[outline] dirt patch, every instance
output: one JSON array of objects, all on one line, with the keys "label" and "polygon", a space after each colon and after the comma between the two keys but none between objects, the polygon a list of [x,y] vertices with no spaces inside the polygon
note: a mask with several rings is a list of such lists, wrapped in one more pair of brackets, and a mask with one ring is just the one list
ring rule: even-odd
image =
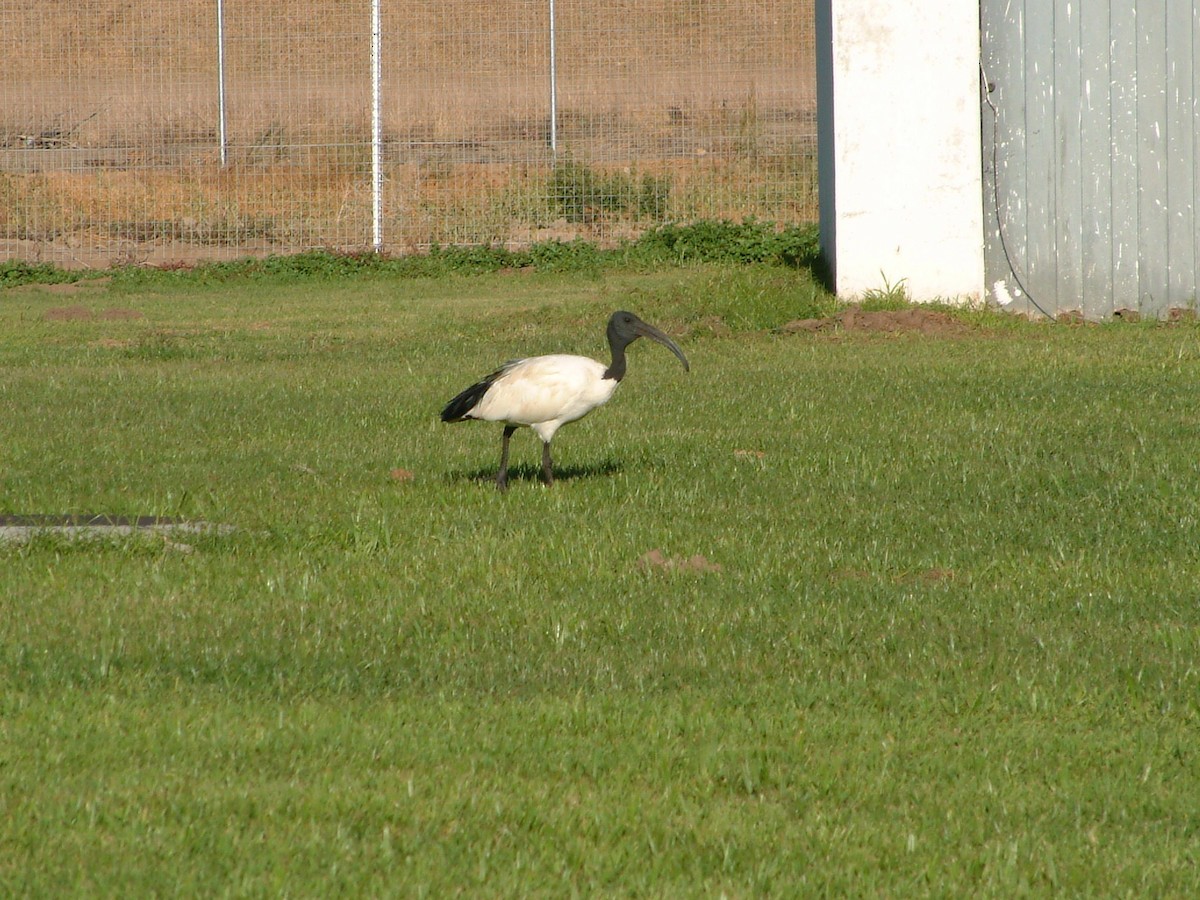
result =
[{"label": "dirt patch", "polygon": [[668,557],[659,549],[654,549],[641,556],[637,563],[638,567],[645,571],[679,571],[704,573],[709,572],[721,572],[723,567],[719,564],[708,561],[703,555],[697,554],[689,558],[677,557]]},{"label": "dirt patch", "polygon": [[111,308],[95,312],[89,308],[81,305],[65,307],[54,307],[43,311],[43,320],[48,321],[62,322],[71,321],[89,321],[94,318],[107,321],[127,321],[145,318],[145,314],[138,310],[123,308]]},{"label": "dirt patch", "polygon": [[957,574],[954,570],[935,567],[927,569],[911,572],[892,578],[897,583],[936,585],[951,582],[957,580]]},{"label": "dirt patch", "polygon": [[[311,247],[249,241],[245,244],[226,246],[178,241],[142,243],[109,241],[90,246],[79,246],[62,242],[0,239],[0,259],[20,259],[38,261],[51,261],[60,268],[71,271],[87,270],[98,271],[122,264],[160,268],[167,271],[193,268],[199,265],[249,258],[260,258],[298,252]],[[53,287],[52,293],[68,294],[88,290],[89,286],[100,286],[111,280],[108,275],[55,286],[42,284],[13,286],[7,291],[47,290]]]},{"label": "dirt patch", "polygon": [[138,310],[123,308],[112,308],[101,311],[97,315],[99,319],[111,321],[124,321],[140,319],[145,317],[144,313]]},{"label": "dirt patch", "polygon": [[1081,310],[1067,310],[1059,312],[1055,317],[1055,320],[1058,324],[1072,326],[1085,326],[1090,324]]},{"label": "dirt patch", "polygon": [[45,310],[43,314],[43,319],[47,321],[54,321],[58,322],[91,320],[93,314],[89,308],[81,306],[73,306],[69,307],[56,307]]},{"label": "dirt patch", "polygon": [[[94,294],[100,289],[106,287],[113,279],[108,276],[64,283],[35,283],[23,284],[8,288],[5,292],[15,292],[42,293],[66,297],[84,294]],[[4,253],[0,252],[1,259]]]},{"label": "dirt patch", "polygon": [[780,328],[783,333],[816,333],[845,332],[893,334],[908,333],[941,337],[960,336],[976,332],[975,328],[942,311],[916,307],[899,310],[887,310],[865,311],[857,307],[851,307],[830,317],[793,320]]}]

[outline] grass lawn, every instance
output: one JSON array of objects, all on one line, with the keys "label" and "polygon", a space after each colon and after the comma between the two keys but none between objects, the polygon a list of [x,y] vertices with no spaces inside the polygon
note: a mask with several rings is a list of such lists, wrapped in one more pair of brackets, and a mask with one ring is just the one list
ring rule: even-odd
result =
[{"label": "grass lawn", "polygon": [[[765,266],[691,265],[421,278],[122,279],[67,295],[29,286],[0,291],[0,514],[172,515],[236,526],[234,533],[82,543],[50,537],[0,548],[0,895],[583,896],[1015,895],[1194,896],[1200,892],[1200,331],[1193,325],[1044,326],[967,313],[965,335],[779,334],[771,326],[831,307],[803,272]],[[556,437],[557,485],[538,484],[539,445],[527,429],[515,436],[509,493],[494,490],[500,427],[438,422],[441,404],[506,358],[560,350],[604,357],[604,319],[624,307],[676,335],[693,366],[689,375],[662,346],[633,344],[628,377],[610,404]],[[698,567],[638,564],[649,551]]]}]

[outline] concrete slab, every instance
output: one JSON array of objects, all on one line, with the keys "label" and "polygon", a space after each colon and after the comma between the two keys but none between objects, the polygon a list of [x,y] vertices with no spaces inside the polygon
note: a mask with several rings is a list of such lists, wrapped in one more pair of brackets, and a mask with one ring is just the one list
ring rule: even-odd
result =
[{"label": "concrete slab", "polygon": [[98,539],[126,537],[138,534],[149,534],[166,536],[188,534],[228,534],[235,530],[234,526],[195,520],[152,516],[130,517],[99,514],[95,515],[0,515],[0,544],[25,543],[40,535],[58,535],[73,539]]}]

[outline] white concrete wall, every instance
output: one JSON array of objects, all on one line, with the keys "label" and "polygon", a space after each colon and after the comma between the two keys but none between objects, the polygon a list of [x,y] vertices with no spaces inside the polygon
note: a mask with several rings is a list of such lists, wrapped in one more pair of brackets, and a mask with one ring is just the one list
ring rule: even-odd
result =
[{"label": "white concrete wall", "polygon": [[984,296],[983,214],[979,77],[979,0],[817,0],[817,12],[822,244],[837,294],[847,297],[903,281],[914,300],[973,300]]}]

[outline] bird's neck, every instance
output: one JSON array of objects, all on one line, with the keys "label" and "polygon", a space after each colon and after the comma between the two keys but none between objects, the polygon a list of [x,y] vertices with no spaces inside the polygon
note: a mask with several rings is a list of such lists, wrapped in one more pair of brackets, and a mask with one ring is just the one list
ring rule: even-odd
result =
[{"label": "bird's neck", "polygon": [[612,347],[612,361],[610,365],[603,374],[603,379],[610,379],[619,383],[623,378],[626,372],[626,359],[623,347]]}]

